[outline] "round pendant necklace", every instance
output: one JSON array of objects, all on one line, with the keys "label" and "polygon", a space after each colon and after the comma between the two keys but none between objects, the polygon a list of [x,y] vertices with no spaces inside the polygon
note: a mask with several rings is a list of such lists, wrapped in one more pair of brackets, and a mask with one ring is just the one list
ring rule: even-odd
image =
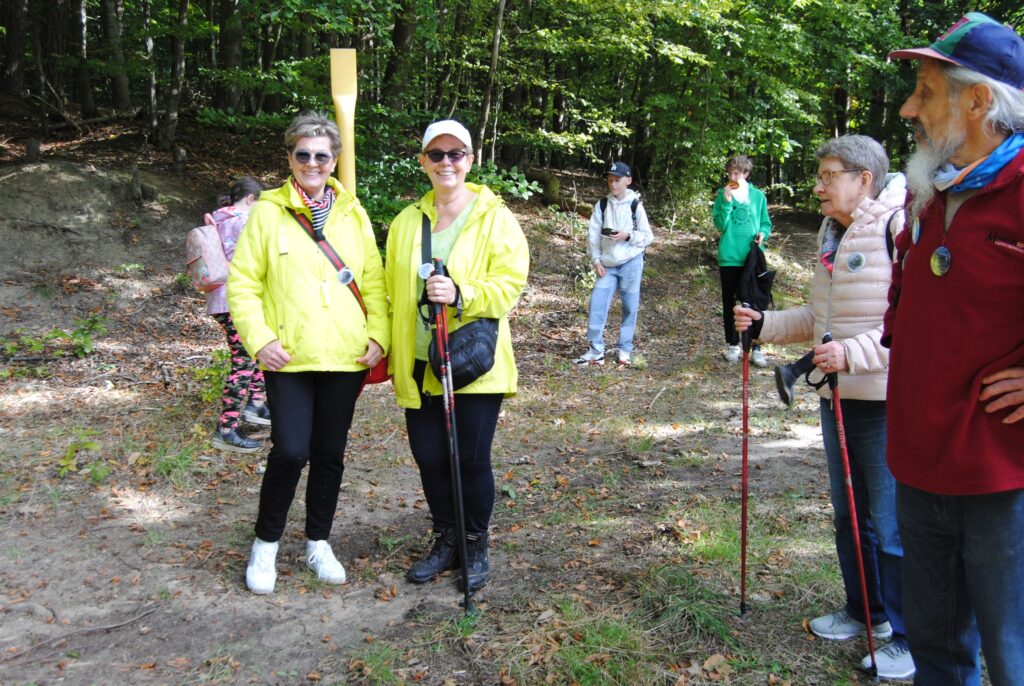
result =
[{"label": "round pendant necklace", "polygon": [[948,273],[951,267],[952,258],[949,250],[944,244],[935,249],[930,258],[930,267],[933,274],[940,277]]}]

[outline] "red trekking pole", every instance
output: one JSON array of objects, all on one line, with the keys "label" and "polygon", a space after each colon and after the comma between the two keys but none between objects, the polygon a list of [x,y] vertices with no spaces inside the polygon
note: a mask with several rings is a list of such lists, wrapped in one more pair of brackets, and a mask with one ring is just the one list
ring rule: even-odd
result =
[{"label": "red trekking pole", "polygon": [[[861,544],[860,534],[852,481],[851,471],[845,435],[838,384],[838,372],[832,372],[825,375],[832,394],[832,400],[835,413],[840,448],[844,471],[844,477],[851,520],[859,579],[864,609],[866,630],[871,664],[868,674],[877,680],[877,667],[871,621],[871,616]],[[822,338],[822,344],[831,342],[832,336],[827,331]]]},{"label": "red trekking pole", "polygon": [[[749,359],[751,347],[751,338],[749,330],[741,332],[742,348],[742,452],[741,487],[741,591],[740,612],[741,616],[747,611],[746,600],[746,571],[747,549],[748,511],[747,503],[748,499],[748,449],[749,421]],[[748,303],[742,303],[742,307],[749,307]]]},{"label": "red trekking pole", "polygon": [[[463,576],[464,596],[464,613],[468,615],[473,612],[468,574],[467,534],[465,523],[455,409],[455,394],[452,376],[448,334],[447,311],[446,305],[432,302],[430,306],[434,317],[437,349],[441,363],[441,380],[445,422],[449,440],[450,472],[456,521],[456,532]],[[433,261],[435,275],[444,275],[444,269],[442,261],[436,257]]]}]

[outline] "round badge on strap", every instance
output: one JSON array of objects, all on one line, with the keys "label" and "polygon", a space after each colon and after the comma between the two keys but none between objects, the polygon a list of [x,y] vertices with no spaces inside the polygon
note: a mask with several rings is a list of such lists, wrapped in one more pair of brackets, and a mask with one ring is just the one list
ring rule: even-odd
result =
[{"label": "round badge on strap", "polygon": [[337,277],[339,282],[343,285],[348,285],[353,281],[354,277],[353,273],[347,266],[338,271]]},{"label": "round badge on strap", "polygon": [[418,275],[421,279],[425,280],[432,276],[434,272],[434,266],[430,263],[422,263],[418,269]]},{"label": "round badge on strap", "polygon": [[940,277],[945,275],[951,269],[951,254],[949,250],[946,246],[939,246],[932,254],[930,260],[930,267],[933,274]]}]

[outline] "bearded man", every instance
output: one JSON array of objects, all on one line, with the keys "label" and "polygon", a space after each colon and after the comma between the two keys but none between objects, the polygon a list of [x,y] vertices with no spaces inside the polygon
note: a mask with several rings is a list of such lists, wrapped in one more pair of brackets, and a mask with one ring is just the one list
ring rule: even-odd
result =
[{"label": "bearded man", "polygon": [[895,265],[883,340],[891,344],[888,396],[888,463],[897,483],[897,513],[904,550],[904,610],[909,647],[917,670],[915,684],[981,684],[979,651],[984,654],[992,684],[1024,684],[1024,421],[1024,233],[1024,40],[1011,29],[980,13],[969,13],[928,47],[895,51],[889,57],[920,60],[916,87],[899,112],[912,124],[918,147],[908,165],[909,227],[896,240],[900,258]]}]

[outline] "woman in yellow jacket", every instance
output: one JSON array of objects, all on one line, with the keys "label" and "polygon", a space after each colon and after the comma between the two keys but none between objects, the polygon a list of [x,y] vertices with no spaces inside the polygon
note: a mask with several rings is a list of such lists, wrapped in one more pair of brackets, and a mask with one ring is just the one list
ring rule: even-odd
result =
[{"label": "woman in yellow jacket", "polygon": [[[356,198],[331,177],[342,146],[336,124],[320,113],[296,116],[284,135],[291,175],[281,187],[261,194],[236,247],[228,282],[229,308],[246,349],[263,367],[272,423],[272,443],[262,484],[252,552],[246,574],[247,587],[254,593],[271,594],[276,583],[276,555],[295,490],[306,462],[310,463],[306,492],[306,564],[324,582],[338,584],[345,582],[345,568],[337,561],[328,542],[342,478],[345,447],[357,397],[368,369],[384,357],[389,338],[383,268],[370,222]],[[323,236],[347,265],[340,272],[321,250],[313,236]],[[349,282],[354,279],[365,305],[365,312]]]},{"label": "woman in yellow jacket", "polygon": [[[425,583],[458,563],[454,503],[449,468],[448,441],[440,385],[427,362],[430,336],[417,306],[424,291],[430,302],[447,304],[450,332],[478,318],[495,318],[499,323],[494,368],[460,390],[455,405],[468,550],[467,561],[470,591],[485,584],[489,571],[487,533],[496,491],[491,464],[491,447],[503,398],[516,394],[517,374],[507,316],[525,288],[529,265],[528,243],[517,221],[501,200],[485,186],[466,183],[465,178],[473,163],[471,136],[464,126],[452,119],[431,123],[423,137],[419,162],[432,183],[432,190],[400,213],[392,223],[387,241],[386,282],[392,310],[392,350],[389,367],[398,404],[405,409],[410,448],[417,463],[433,523],[434,541],[429,554],[410,568],[406,578],[415,583]],[[422,216],[427,215],[431,228],[431,257],[443,259],[451,276],[431,276],[425,282],[417,275],[422,262]]]}]

